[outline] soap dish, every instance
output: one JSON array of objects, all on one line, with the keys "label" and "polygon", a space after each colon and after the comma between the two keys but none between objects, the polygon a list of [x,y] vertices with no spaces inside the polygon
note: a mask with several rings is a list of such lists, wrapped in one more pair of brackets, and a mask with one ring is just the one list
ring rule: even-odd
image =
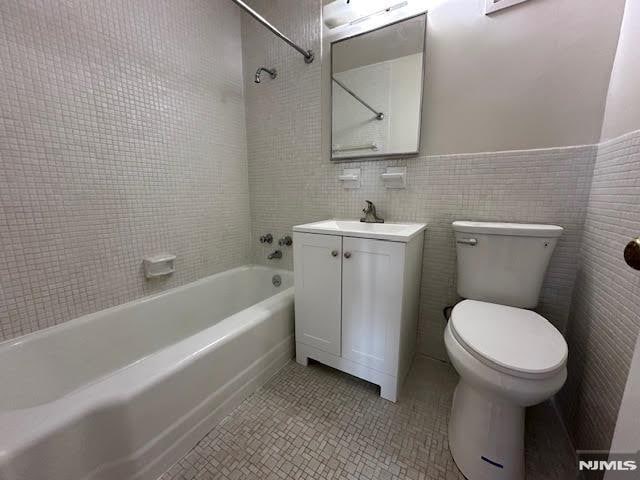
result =
[{"label": "soap dish", "polygon": [[148,279],[171,275],[175,270],[175,262],[176,256],[171,254],[162,254],[143,258],[143,264],[145,277]]},{"label": "soap dish", "polygon": [[387,167],[385,172],[380,175],[382,179],[384,186],[388,189],[405,189],[406,187],[407,167]]}]

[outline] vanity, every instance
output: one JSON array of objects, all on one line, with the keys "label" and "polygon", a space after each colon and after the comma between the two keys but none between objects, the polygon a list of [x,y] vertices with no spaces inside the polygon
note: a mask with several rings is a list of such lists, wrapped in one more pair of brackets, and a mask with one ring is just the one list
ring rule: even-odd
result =
[{"label": "vanity", "polygon": [[294,227],[295,327],[297,362],[306,366],[311,359],[379,385],[382,398],[395,402],[415,352],[425,224],[403,223],[365,223],[357,221],[327,220]]}]

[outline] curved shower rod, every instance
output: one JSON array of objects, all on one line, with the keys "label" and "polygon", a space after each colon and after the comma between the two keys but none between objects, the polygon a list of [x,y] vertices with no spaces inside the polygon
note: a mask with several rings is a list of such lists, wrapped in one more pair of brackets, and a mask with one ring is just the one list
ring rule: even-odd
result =
[{"label": "curved shower rod", "polygon": [[309,64],[313,62],[314,58],[314,54],[312,50],[305,50],[299,46],[270,23],[263,17],[249,6],[243,0],[231,0],[235,3],[242,9],[252,16],[274,34],[300,53],[304,56],[305,63]]}]

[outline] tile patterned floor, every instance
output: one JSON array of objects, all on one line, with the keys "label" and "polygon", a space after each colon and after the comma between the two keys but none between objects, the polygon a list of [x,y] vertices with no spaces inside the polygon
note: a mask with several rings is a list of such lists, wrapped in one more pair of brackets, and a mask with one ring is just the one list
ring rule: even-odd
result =
[{"label": "tile patterned floor", "polygon": [[[184,457],[158,480],[260,479],[265,480],[287,479],[410,480],[464,480],[451,458],[447,443],[447,424],[451,397],[458,377],[451,366],[420,356],[415,361],[398,403],[394,404],[380,398],[377,386],[318,364],[303,367],[293,362],[288,364],[262,388],[246,400],[209,433]],[[527,480],[566,480],[576,478],[571,450],[551,407],[544,405],[532,409],[527,421]]]}]

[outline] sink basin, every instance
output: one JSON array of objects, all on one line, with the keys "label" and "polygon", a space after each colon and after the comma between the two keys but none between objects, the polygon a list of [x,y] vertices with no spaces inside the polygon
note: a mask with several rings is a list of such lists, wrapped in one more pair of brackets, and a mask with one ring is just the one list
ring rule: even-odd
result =
[{"label": "sink basin", "polygon": [[407,242],[415,236],[422,233],[427,226],[426,224],[414,223],[367,223],[351,220],[327,220],[292,227],[294,232],[325,234],[353,237],[364,238],[402,242]]}]

